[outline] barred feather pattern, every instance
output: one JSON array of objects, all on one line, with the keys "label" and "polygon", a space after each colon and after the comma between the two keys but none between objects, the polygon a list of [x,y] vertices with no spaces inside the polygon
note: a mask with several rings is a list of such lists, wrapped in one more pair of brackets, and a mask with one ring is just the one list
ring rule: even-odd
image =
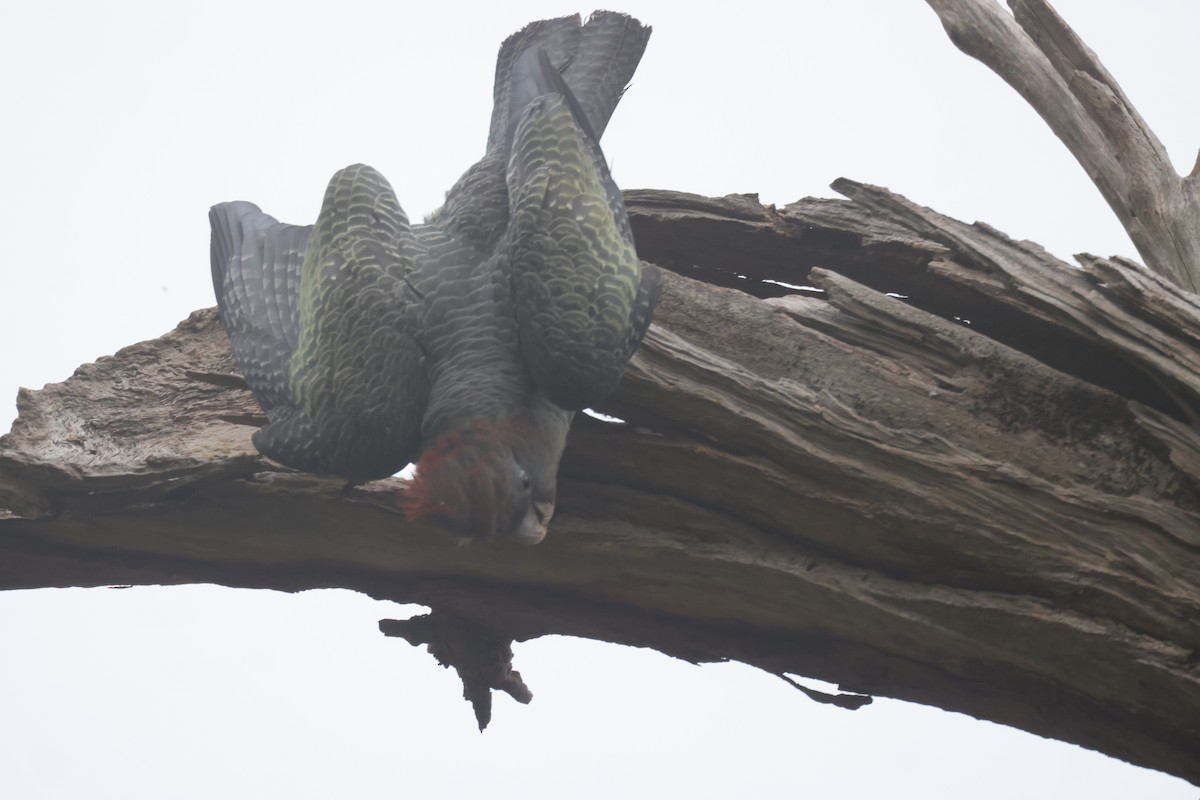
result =
[{"label": "barred feather pattern", "polygon": [[609,174],[598,141],[643,52],[650,29],[624,15],[598,11],[584,23],[577,16],[532,23],[504,42],[497,59],[495,101],[486,154],[450,189],[444,206],[419,225],[410,224],[385,177],[367,165],[355,164],[334,174],[313,227],[281,224],[249,202],[221,203],[211,210],[213,289],[237,360],[270,421],[253,436],[259,451],[286,466],[361,482],[392,474],[413,460],[418,469],[403,502],[411,517],[431,520],[463,536],[504,536],[528,543],[540,541],[553,512],[557,471],[573,411],[611,392],[649,321],[657,295],[657,273],[638,262],[618,189]]}]

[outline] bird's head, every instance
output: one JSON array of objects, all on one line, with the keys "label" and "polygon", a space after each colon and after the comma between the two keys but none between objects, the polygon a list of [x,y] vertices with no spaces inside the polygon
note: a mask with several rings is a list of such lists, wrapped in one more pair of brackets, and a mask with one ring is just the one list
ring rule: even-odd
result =
[{"label": "bird's head", "polygon": [[542,542],[554,510],[558,464],[564,446],[569,418],[538,424],[525,413],[498,420],[475,420],[440,435],[425,447],[418,461],[416,473],[405,489],[403,506],[410,519],[426,518],[460,536],[471,538],[511,538],[526,545]]}]

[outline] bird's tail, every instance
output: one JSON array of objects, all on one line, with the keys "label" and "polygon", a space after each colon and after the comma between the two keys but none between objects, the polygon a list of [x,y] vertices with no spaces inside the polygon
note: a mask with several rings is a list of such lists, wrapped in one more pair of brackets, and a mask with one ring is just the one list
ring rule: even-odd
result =
[{"label": "bird's tail", "polygon": [[[590,133],[598,140],[603,133],[644,52],[652,29],[632,17],[616,12],[596,11],[584,23],[578,15],[532,23],[505,40],[498,55],[495,80],[493,113],[489,137],[489,150],[503,142],[508,147],[515,124],[526,104],[513,95],[522,93],[521,82],[514,79],[514,68],[523,53],[532,48],[542,48],[576,99]],[[528,99],[538,96],[536,91]]]}]

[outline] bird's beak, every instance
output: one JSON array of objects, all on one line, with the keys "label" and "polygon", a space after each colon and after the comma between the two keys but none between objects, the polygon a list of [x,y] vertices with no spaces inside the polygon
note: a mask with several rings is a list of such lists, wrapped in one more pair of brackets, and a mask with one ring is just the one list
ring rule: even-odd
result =
[{"label": "bird's beak", "polygon": [[554,507],[552,503],[544,503],[534,502],[513,533],[514,538],[521,544],[532,545],[540,543],[546,537],[549,521],[553,514]]}]

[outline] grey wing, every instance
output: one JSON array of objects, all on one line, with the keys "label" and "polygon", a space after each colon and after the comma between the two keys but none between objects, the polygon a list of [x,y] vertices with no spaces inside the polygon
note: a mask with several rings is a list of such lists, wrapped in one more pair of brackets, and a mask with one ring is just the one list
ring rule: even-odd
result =
[{"label": "grey wing", "polygon": [[544,94],[528,104],[515,127],[507,177],[512,206],[509,241],[514,303],[522,355],[541,392],[562,408],[573,411],[596,402],[615,389],[635,348],[640,343],[659,297],[659,275],[653,267],[644,268],[637,257],[623,201],[578,104],[543,50],[528,50],[514,66],[513,81],[547,88]]},{"label": "grey wing", "polygon": [[298,299],[301,266],[312,226],[296,226],[280,223],[251,203],[238,201],[218,204],[210,209],[212,278],[221,318],[227,331],[236,360],[256,398],[266,411],[290,403],[288,365],[298,337]]},{"label": "grey wing", "polygon": [[[409,283],[419,253],[410,226],[385,178],[368,166],[354,165],[338,172],[331,180],[316,224],[304,232],[304,248],[297,251],[298,235],[280,236],[242,204],[241,251],[249,253],[247,233],[263,229],[259,261],[273,265],[264,271],[283,275],[276,283],[262,278],[251,290],[231,294],[226,279],[223,308],[230,307],[231,337],[238,360],[268,414],[269,424],[254,434],[254,443],[263,454],[297,469],[363,481],[392,475],[415,457],[429,387],[417,328],[419,297]],[[214,224],[214,254],[218,249],[218,228]],[[237,268],[253,259],[235,259]],[[296,252],[303,256],[296,268]]]}]

